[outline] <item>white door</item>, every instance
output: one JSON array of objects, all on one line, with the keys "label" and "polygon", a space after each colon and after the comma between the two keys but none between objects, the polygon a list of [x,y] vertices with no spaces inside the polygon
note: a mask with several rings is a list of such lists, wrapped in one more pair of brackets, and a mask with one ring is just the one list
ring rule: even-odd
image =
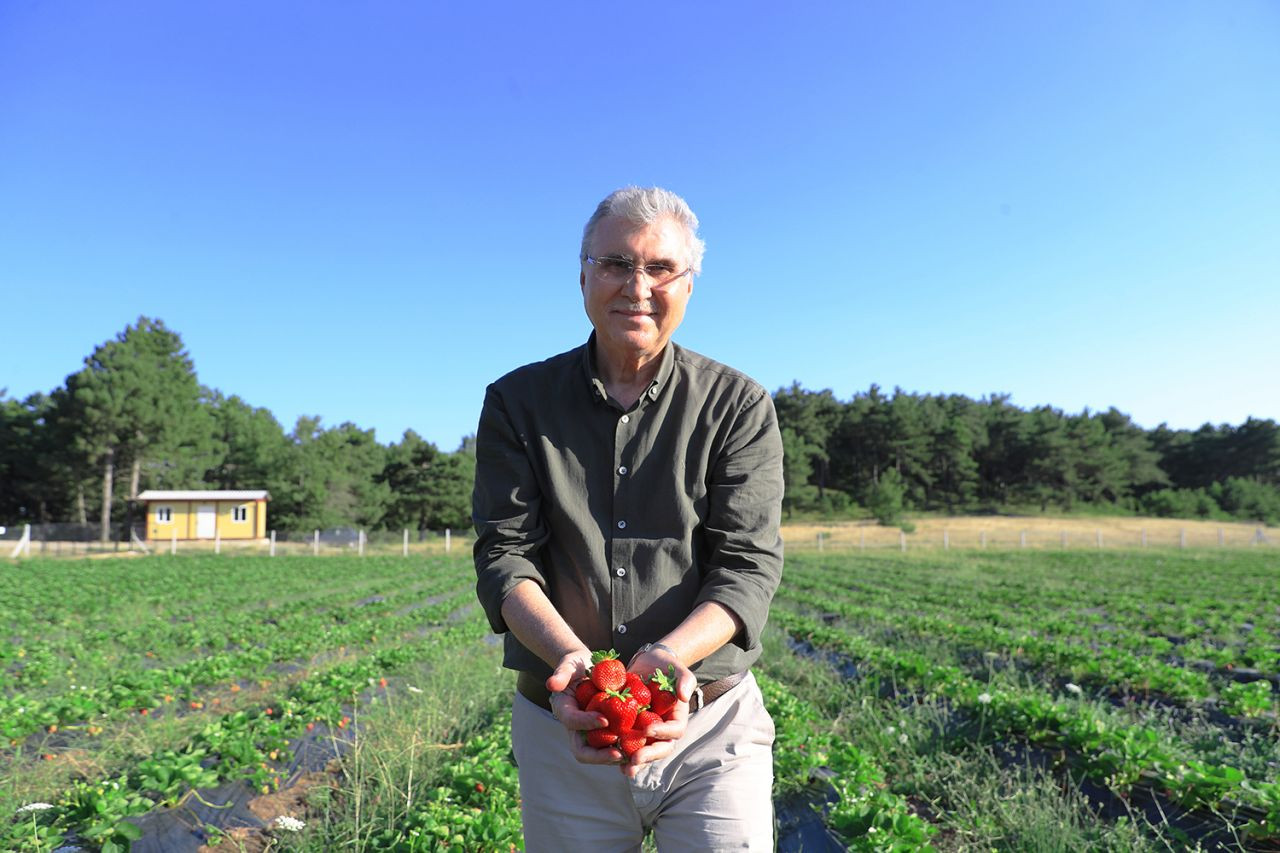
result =
[{"label": "white door", "polygon": [[196,537],[199,539],[212,539],[215,537],[216,525],[216,509],[214,505],[197,505],[197,520]]}]

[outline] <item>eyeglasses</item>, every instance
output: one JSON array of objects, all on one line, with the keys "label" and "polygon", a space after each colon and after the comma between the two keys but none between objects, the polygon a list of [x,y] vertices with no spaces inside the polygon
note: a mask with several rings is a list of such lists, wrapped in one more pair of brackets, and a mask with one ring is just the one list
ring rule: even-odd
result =
[{"label": "eyeglasses", "polygon": [[599,257],[585,256],[585,260],[595,268],[596,274],[601,281],[608,283],[618,283],[629,281],[633,275],[641,271],[649,277],[656,288],[670,284],[690,272],[690,267],[678,272],[673,265],[667,262],[655,262],[638,266],[632,261],[623,257],[611,256]]}]

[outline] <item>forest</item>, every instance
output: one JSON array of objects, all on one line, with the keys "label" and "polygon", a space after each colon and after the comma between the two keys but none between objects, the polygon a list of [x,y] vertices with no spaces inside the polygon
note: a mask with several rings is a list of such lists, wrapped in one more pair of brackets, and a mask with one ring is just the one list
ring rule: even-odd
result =
[{"label": "forest", "polygon": [[[131,500],[144,488],[269,489],[273,527],[290,532],[352,525],[370,530],[468,528],[475,452],[467,436],[454,451],[443,451],[411,430],[394,443],[379,444],[373,431],[349,422],[326,428],[318,416],[301,416],[288,432],[268,409],[202,385],[179,335],[158,319],[143,317],[94,349],[60,387],[15,400],[0,390],[0,522],[96,524],[103,531],[130,518]],[[1071,414],[1049,406],[1021,409],[1000,393],[982,398],[869,390],[842,401],[829,390],[809,391],[798,382],[773,394],[785,447],[786,514],[876,518],[885,524],[900,524],[906,512],[1005,513],[1098,512],[1280,523],[1280,427],[1275,420],[1250,418],[1241,425],[1207,424],[1195,430],[1139,427],[1119,409]]]}]

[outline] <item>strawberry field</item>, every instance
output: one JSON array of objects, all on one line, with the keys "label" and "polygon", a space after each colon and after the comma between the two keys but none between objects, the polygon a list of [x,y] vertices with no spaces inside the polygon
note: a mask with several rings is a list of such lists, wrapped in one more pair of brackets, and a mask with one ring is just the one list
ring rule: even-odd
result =
[{"label": "strawberry field", "polygon": [[[781,849],[1056,849],[1061,850],[1280,849],[1280,730],[1276,718],[1280,653],[1280,566],[1273,555],[1240,551],[952,552],[925,554],[790,553],[757,674],[778,728],[774,788]],[[86,850],[507,850],[521,847],[517,787],[507,731],[512,679],[474,599],[472,569],[465,553],[432,557],[258,557],[201,555],[0,564],[0,672],[0,850]]]}]

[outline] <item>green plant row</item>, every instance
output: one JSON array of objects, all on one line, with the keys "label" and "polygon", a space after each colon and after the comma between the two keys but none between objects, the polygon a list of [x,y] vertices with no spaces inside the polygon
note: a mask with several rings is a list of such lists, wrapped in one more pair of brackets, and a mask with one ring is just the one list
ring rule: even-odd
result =
[{"label": "green plant row", "polygon": [[360,621],[332,625],[319,616],[295,622],[286,629],[262,635],[262,645],[202,657],[168,669],[151,669],[119,672],[108,687],[87,686],[59,695],[43,698],[19,694],[0,698],[0,737],[15,741],[43,728],[65,726],[91,720],[96,723],[146,709],[155,708],[175,699],[185,703],[192,701],[195,689],[231,680],[249,680],[262,674],[273,664],[301,660],[328,649],[372,641],[378,633],[392,636],[421,627],[433,625],[474,598],[470,591],[460,591],[440,603],[396,617],[388,615],[387,608],[370,609]]},{"label": "green plant row", "polygon": [[[1201,702],[1217,695],[1205,673],[1171,665],[1150,657],[1140,657],[1126,650],[1109,646],[1097,648],[1025,631],[1012,631],[995,626],[960,622],[940,616],[914,614],[909,611],[863,606],[840,601],[826,591],[820,594],[799,589],[794,584],[780,594],[787,600],[836,613],[846,619],[892,626],[897,631],[943,639],[950,644],[1007,656],[1051,673],[1066,672],[1073,681],[1111,692],[1154,692],[1166,698],[1183,702]],[[1246,716],[1255,716],[1270,709],[1270,701],[1261,707],[1250,705],[1236,707],[1226,702],[1226,710]],[[1266,698],[1270,696],[1269,683],[1262,681]]]},{"label": "green plant row", "polygon": [[[1261,585],[1245,584],[1244,589],[1256,592],[1231,601],[1221,600],[1218,584],[1208,587],[1202,583],[1183,592],[1165,588],[1148,589],[1149,578],[1122,574],[1102,580],[1088,573],[1063,577],[1049,558],[1027,577],[1010,574],[955,575],[955,566],[944,562],[903,564],[888,572],[884,561],[836,562],[807,558],[789,561],[788,581],[848,591],[868,603],[900,608],[904,596],[908,597],[914,610],[960,613],[970,620],[1009,628],[1075,635],[1106,625],[1109,641],[1141,654],[1166,655],[1176,647],[1169,637],[1179,637],[1179,655],[1185,659],[1204,659],[1221,666],[1250,666],[1274,673],[1280,664],[1280,615],[1266,605],[1269,599]],[[1147,572],[1166,582],[1168,573]],[[1139,565],[1150,570],[1154,561],[1149,558]],[[1243,625],[1251,626],[1243,639],[1238,635]],[[850,589],[851,577],[856,578],[856,590]]]},{"label": "green plant row", "polygon": [[128,850],[139,830],[125,819],[147,812],[157,805],[172,805],[197,788],[242,778],[265,794],[280,785],[290,742],[304,733],[309,725],[318,722],[341,729],[351,722],[344,709],[381,676],[440,654],[450,654],[480,640],[488,626],[478,615],[465,622],[434,632],[416,641],[376,651],[356,661],[338,664],[293,686],[286,695],[259,709],[229,713],[205,725],[188,743],[143,760],[130,769],[93,782],[77,781],[46,809],[19,813],[0,832],[0,849],[48,853],[68,839],[99,845],[105,853]]},{"label": "green plant row", "polygon": [[810,705],[792,694],[783,684],[761,673],[755,675],[777,732],[774,748],[775,795],[802,788],[809,783],[814,771],[824,768],[830,772],[830,782],[839,798],[826,812],[824,820],[853,850],[882,851],[920,851],[933,850],[930,840],[938,830],[913,812],[906,800],[889,790],[882,771],[871,757],[833,732],[830,723]]},{"label": "green plant row", "polygon": [[1112,727],[1090,707],[1077,701],[1060,702],[1041,692],[1006,687],[995,688],[971,678],[960,667],[936,664],[918,653],[880,646],[778,607],[772,617],[793,636],[867,664],[909,687],[947,699],[954,706],[977,716],[992,734],[1016,735],[1036,744],[1069,749],[1079,756],[1086,773],[1120,792],[1140,781],[1151,784],[1184,806],[1228,811],[1241,804],[1258,810],[1243,831],[1256,838],[1280,837],[1280,782],[1249,779],[1237,768],[1211,765],[1184,757],[1155,730],[1141,726]]}]

